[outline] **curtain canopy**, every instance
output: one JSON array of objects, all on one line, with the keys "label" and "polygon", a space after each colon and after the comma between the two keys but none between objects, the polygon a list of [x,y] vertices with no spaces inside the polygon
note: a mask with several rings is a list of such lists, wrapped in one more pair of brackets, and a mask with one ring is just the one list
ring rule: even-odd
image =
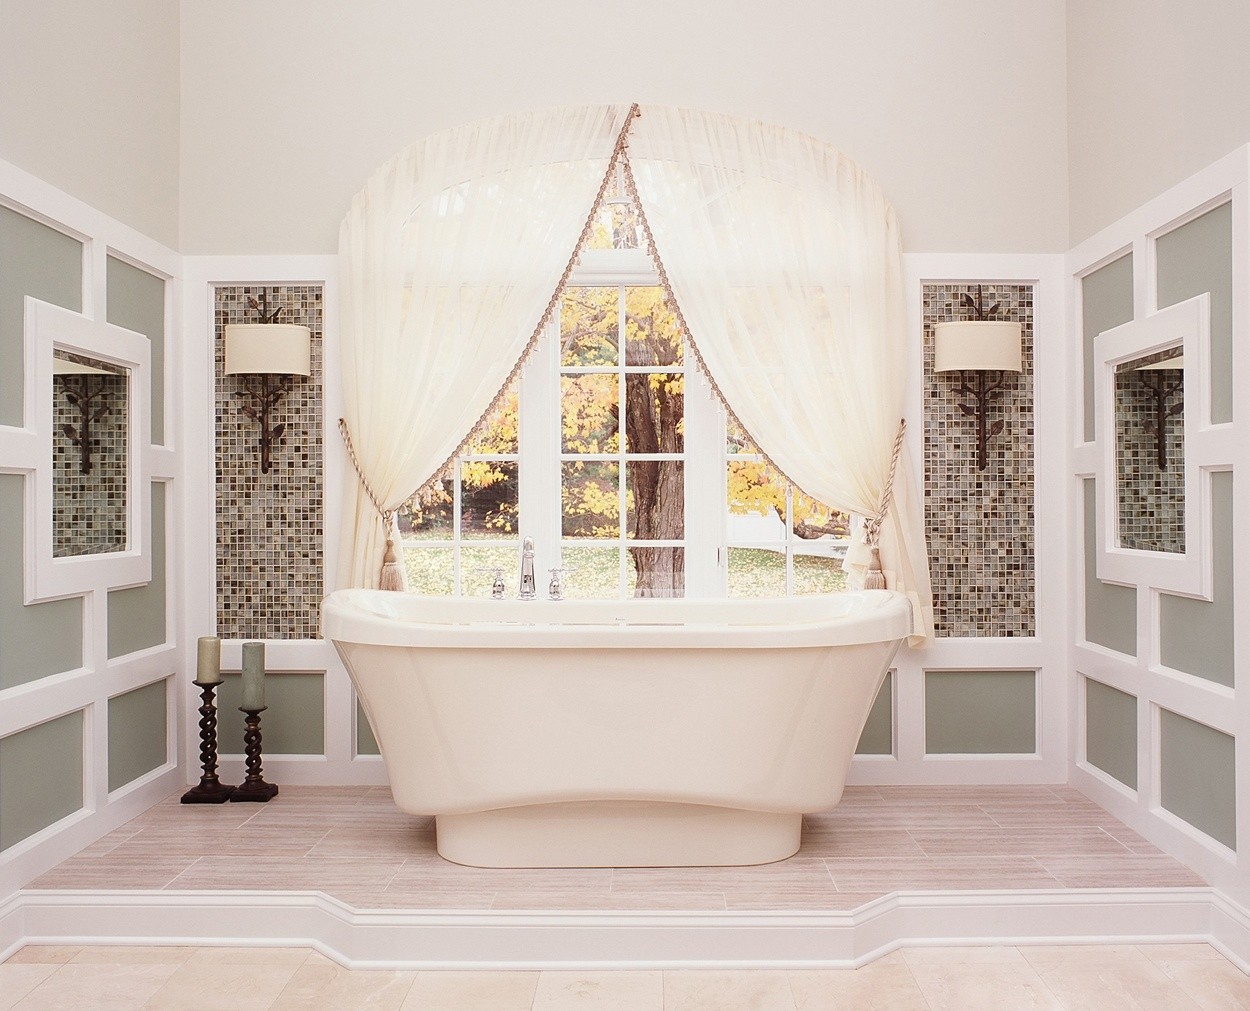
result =
[{"label": "curtain canopy", "polygon": [[[341,584],[375,586],[386,537],[378,521],[439,471],[509,381],[554,305],[607,176],[618,159],[637,201],[665,282],[707,376],[753,441],[801,491],[837,509],[880,520],[880,556],[888,585],[912,596],[918,637],[931,634],[932,612],[923,526],[905,448],[901,461],[893,460],[906,386],[907,350],[897,221],[880,190],[855,164],[828,145],[795,131],[728,116],[668,107],[643,107],[637,119],[623,106],[548,110],[479,123],[438,134],[407,149],[380,170],[356,199],[341,229],[345,416],[364,486],[352,490],[340,567]],[[854,581],[861,583],[878,523],[859,528],[846,564]]]}]

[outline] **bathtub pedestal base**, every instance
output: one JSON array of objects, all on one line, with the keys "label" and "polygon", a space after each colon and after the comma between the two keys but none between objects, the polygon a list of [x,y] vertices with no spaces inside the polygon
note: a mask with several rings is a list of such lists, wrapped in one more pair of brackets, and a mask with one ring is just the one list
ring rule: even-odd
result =
[{"label": "bathtub pedestal base", "polygon": [[487,867],[589,867],[749,865],[777,861],[793,855],[799,849],[802,814],[762,812],[680,803],[617,801],[600,801],[533,805],[436,817],[438,851],[444,858],[465,865]]}]

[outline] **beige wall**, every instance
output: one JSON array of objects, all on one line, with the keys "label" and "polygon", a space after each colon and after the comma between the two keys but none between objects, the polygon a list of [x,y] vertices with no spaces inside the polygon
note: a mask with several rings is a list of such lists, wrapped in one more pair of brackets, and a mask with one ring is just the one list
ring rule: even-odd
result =
[{"label": "beige wall", "polygon": [[0,0],[0,157],[175,249],[178,239],[179,10],[177,0]]},{"label": "beige wall", "polygon": [[1240,0],[1068,0],[1068,129],[1071,244],[1079,242],[1250,139],[1250,60],[1246,59],[1246,44],[1250,37],[1250,3]]},{"label": "beige wall", "polygon": [[375,168],[406,144],[440,128],[494,114],[547,105],[631,100],[685,105],[757,117],[811,132],[841,148],[877,178],[900,213],[908,249],[929,251],[1061,251],[1067,247],[1064,0],[909,0],[886,4],[849,0],[796,0],[766,7],[749,0],[725,0],[719,4],[640,0],[611,10],[579,0],[546,0],[538,5],[490,2],[429,4],[402,0],[216,0],[182,3],[182,249],[188,253],[310,253],[336,250],[338,225],[352,197]]}]

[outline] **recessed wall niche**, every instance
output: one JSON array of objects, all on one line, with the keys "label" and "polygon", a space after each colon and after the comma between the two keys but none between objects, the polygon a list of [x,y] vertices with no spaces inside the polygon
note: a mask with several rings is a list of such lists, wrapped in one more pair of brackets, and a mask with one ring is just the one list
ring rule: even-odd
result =
[{"label": "recessed wall niche", "polygon": [[323,594],[322,289],[320,285],[264,286],[268,308],[284,307],[279,321],[307,326],[311,332],[311,376],[293,378],[291,391],[277,403],[270,418],[273,425],[285,425],[270,472],[261,474],[258,425],[241,410],[252,403],[247,394],[248,375],[224,375],[224,329],[227,324],[260,322],[247,300],[261,298],[261,286],[223,286],[215,289],[217,632],[225,638],[304,639],[319,638],[319,604]]},{"label": "recessed wall niche", "polygon": [[984,306],[999,305],[995,318],[1021,323],[1022,372],[1003,374],[1003,389],[991,408],[993,419],[1003,419],[1003,431],[990,440],[987,469],[978,471],[975,420],[959,411],[959,373],[934,372],[934,328],[937,323],[970,318],[961,296],[976,297],[976,284],[927,284],[923,286],[925,406],[925,509],[934,602],[935,635],[941,637],[999,636],[1016,637],[1035,634],[1034,568],[1033,357],[1033,286],[1017,284],[982,284]]}]

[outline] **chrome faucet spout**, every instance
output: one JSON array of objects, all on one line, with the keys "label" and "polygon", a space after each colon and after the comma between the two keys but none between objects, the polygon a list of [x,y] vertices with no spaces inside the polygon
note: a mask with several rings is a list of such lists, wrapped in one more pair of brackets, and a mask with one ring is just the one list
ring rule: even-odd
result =
[{"label": "chrome faucet spout", "polygon": [[537,594],[534,573],[534,546],[532,538],[526,537],[523,541],[523,546],[521,563],[519,599],[526,600],[536,599]]}]

